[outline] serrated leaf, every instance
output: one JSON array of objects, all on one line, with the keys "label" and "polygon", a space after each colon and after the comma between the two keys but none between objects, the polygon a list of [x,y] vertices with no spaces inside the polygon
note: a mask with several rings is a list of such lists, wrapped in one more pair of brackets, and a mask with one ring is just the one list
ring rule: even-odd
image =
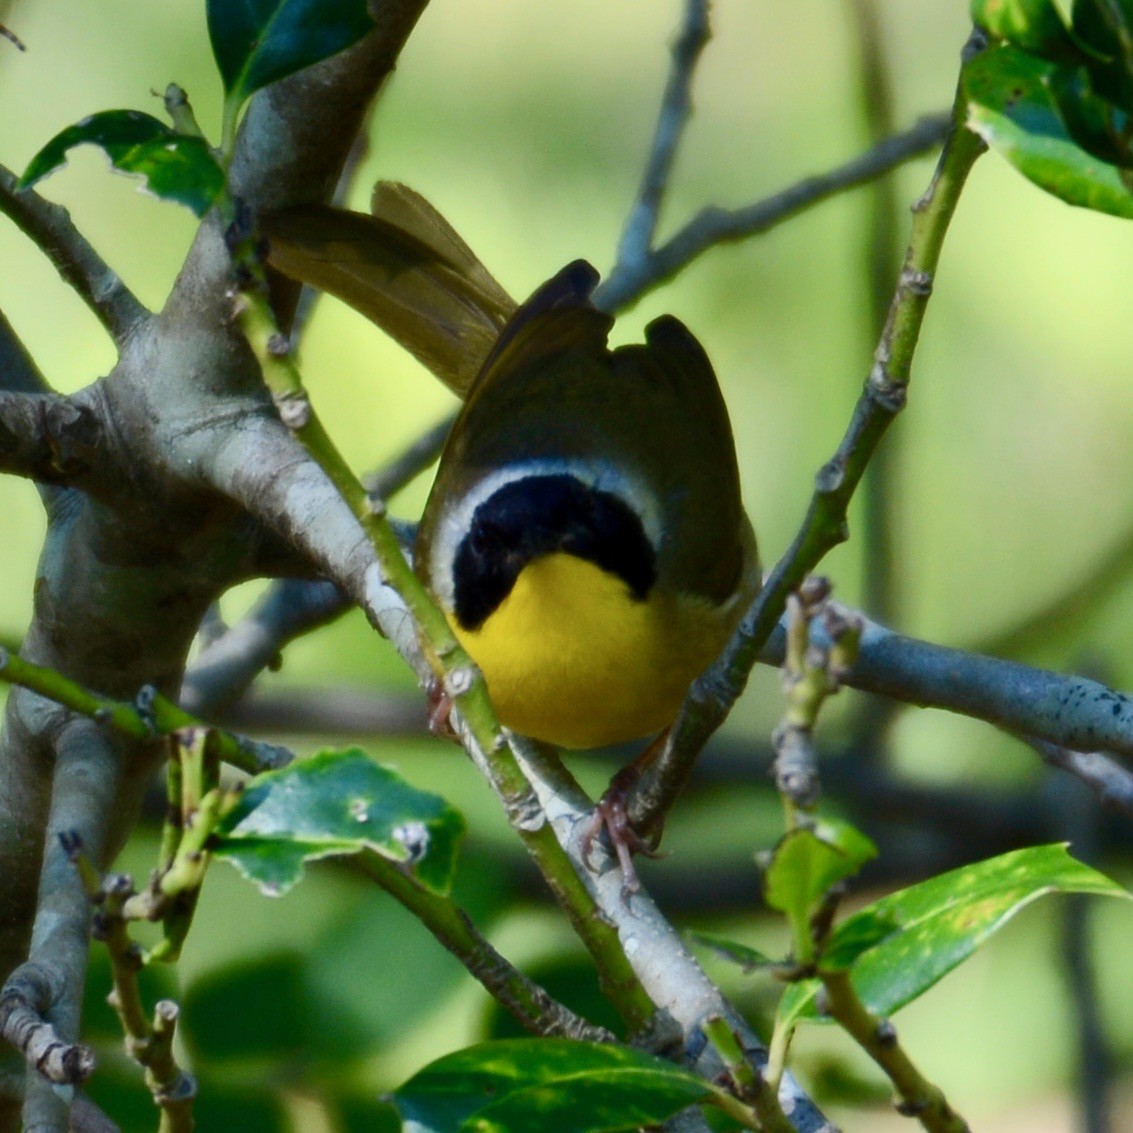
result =
[{"label": "serrated leaf", "polygon": [[1133,192],[1125,183],[1118,168],[1086,152],[1070,135],[1047,84],[1054,66],[1005,45],[979,54],[964,67],[964,83],[969,102],[968,125],[1033,183],[1070,204],[1126,218],[1133,217]]},{"label": "serrated leaf", "polygon": [[1033,54],[1049,59],[1069,58],[1077,52],[1061,14],[1052,0],[972,0],[971,13],[973,22],[987,31],[993,38],[1007,41]]},{"label": "serrated leaf", "polygon": [[229,100],[238,105],[257,90],[335,54],[361,39],[373,26],[366,0],[207,0],[207,17],[211,45]]},{"label": "serrated leaf", "polygon": [[856,873],[865,862],[876,856],[877,849],[867,837],[850,824],[834,819],[821,819],[791,829],[777,844],[764,874],[764,898],[768,905],[783,912],[792,924],[796,940],[804,939],[809,932],[809,921],[818,904],[831,887]]},{"label": "serrated leaf", "polygon": [[[916,998],[964,961],[1021,909],[1045,894],[1058,892],[1130,897],[1123,887],[1070,856],[1063,843],[1019,850],[952,871],[883,898],[848,919],[836,928],[821,962],[835,969],[849,966],[854,987],[866,1006],[877,1015],[887,1016]],[[816,1017],[815,999],[821,982],[810,979],[791,986],[781,999],[778,1014],[785,1024]],[[874,942],[862,949],[862,942],[872,937]]]},{"label": "serrated leaf", "polygon": [[109,110],[92,115],[58,133],[32,158],[19,181],[18,188],[28,188],[64,164],[68,150],[80,144],[94,144],[104,151],[115,168],[125,173],[144,177],[146,189],[157,197],[184,205],[201,217],[212,205],[224,186],[224,174],[203,138],[180,134],[152,116],[134,110]]},{"label": "serrated leaf", "polygon": [[696,932],[689,934],[694,941],[705,946],[717,955],[738,965],[746,972],[752,972],[762,968],[772,967],[777,963],[758,950],[731,940],[712,934]]},{"label": "serrated leaf", "polygon": [[464,831],[463,818],[440,797],[411,787],[393,770],[375,763],[359,748],[323,752],[311,758],[251,779],[236,806],[223,817],[215,831],[214,855],[229,861],[265,892],[277,896],[293,886],[301,876],[304,862],[315,858],[371,851],[405,866],[419,882],[435,892],[446,894],[452,881],[458,843]]},{"label": "serrated leaf", "polygon": [[561,1039],[516,1039],[476,1045],[439,1059],[416,1074],[390,1098],[404,1117],[435,1133],[539,1133],[552,1128],[558,1133],[598,1133],[602,1131],[631,1130],[658,1124],[687,1106],[710,1100],[718,1092],[710,1083],[674,1065],[637,1050],[613,1044],[594,1044]]}]

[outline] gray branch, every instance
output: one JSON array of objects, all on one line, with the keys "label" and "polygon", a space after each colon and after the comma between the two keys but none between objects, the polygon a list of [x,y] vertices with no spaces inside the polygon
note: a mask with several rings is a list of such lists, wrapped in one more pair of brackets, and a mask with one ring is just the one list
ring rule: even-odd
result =
[{"label": "gray branch", "polygon": [[33,190],[16,190],[17,177],[10,171],[0,165],[0,209],[47,255],[61,275],[92,311],[120,346],[149,313],[74,226],[66,209],[48,201]]},{"label": "gray branch", "polygon": [[655,236],[659,212],[668,184],[678,147],[691,113],[691,84],[697,62],[710,37],[708,0],[686,0],[683,24],[672,48],[672,62],[650,153],[636,201],[629,214],[618,248],[617,261],[611,276],[648,271],[648,261]]},{"label": "gray branch", "polygon": [[830,197],[871,181],[911,159],[937,148],[946,136],[951,117],[946,113],[925,117],[908,130],[883,141],[847,163],[825,173],[809,177],[765,199],[734,211],[716,207],[705,208],[665,243],[653,250],[637,269],[619,263],[595,291],[595,301],[603,310],[618,311],[632,304],[644,294],[675,275],[706,250],[719,244],[735,242],[762,233]]},{"label": "gray branch", "polygon": [[911,704],[935,706],[979,719],[1019,734],[1039,738],[1079,752],[1104,751],[1133,760],[1133,698],[1088,678],[1066,675],[913,639],[893,632],[873,623],[867,623],[860,655],[846,681],[850,685]]},{"label": "gray branch", "polygon": [[42,483],[65,484],[87,480],[101,468],[105,469],[107,456],[103,442],[102,426],[99,417],[81,396],[72,398],[52,393],[26,393],[0,389],[0,472],[25,476]]},{"label": "gray branch", "polygon": [[54,969],[33,961],[22,965],[11,974],[0,992],[0,1035],[25,1057],[26,1062],[48,1081],[60,1085],[75,1085],[85,1080],[94,1069],[94,1055],[90,1048],[80,1044],[66,1041],[44,1017],[61,992],[59,981]]}]

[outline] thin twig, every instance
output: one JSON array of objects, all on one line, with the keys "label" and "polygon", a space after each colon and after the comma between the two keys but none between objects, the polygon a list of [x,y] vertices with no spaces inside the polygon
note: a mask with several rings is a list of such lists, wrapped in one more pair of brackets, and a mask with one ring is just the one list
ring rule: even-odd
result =
[{"label": "thin twig", "polygon": [[51,260],[61,275],[93,312],[120,347],[149,313],[74,226],[66,209],[48,201],[33,190],[16,190],[17,177],[9,170],[0,165],[0,208]]},{"label": "thin twig", "polygon": [[1036,736],[1022,736],[1023,741],[1039,754],[1048,765],[1063,770],[1089,786],[1103,804],[1133,817],[1133,773],[1103,753],[1074,751]]},{"label": "thin twig", "polygon": [[11,43],[21,52],[26,52],[26,46],[21,39],[4,24],[0,24],[0,35]]},{"label": "thin twig", "polygon": [[[157,735],[167,735],[185,728],[208,728],[205,723],[181,709],[149,686],[142,689],[133,704],[97,695],[52,669],[34,664],[0,648],[0,680],[33,691],[97,723],[136,739],[147,739]],[[293,758],[291,753],[278,746],[218,731],[221,759],[252,774],[281,767]]]},{"label": "thin twig", "polygon": [[824,174],[809,177],[761,201],[734,211],[716,207],[705,208],[666,243],[652,251],[644,268],[633,273],[626,269],[613,271],[596,289],[594,301],[602,310],[620,311],[677,273],[705,251],[718,244],[734,242],[762,233],[807,209],[846,190],[871,181],[898,166],[939,146],[947,134],[950,121],[948,113],[925,117],[908,130],[883,141],[852,160]]},{"label": "thin twig", "polygon": [[672,46],[672,61],[649,156],[635,203],[631,209],[618,247],[617,262],[611,274],[640,272],[645,269],[653,245],[660,209],[680,142],[691,113],[691,84],[697,62],[710,37],[708,0],[685,0],[682,26]]},{"label": "thin twig", "polygon": [[929,188],[914,210],[913,230],[884,331],[875,352],[874,363],[838,450],[816,476],[814,493],[804,521],[787,553],[781,558],[724,654],[693,687],[662,756],[644,773],[631,799],[631,817],[636,824],[654,822],[671,802],[708,736],[720,725],[746,683],[748,673],[782,613],[787,598],[830,549],[849,537],[846,518],[849,503],[881,438],[906,401],[911,366],[944,240],[968,174],[985,146],[963,127],[963,96],[958,94],[955,110],[958,126],[949,136]]},{"label": "thin twig", "polygon": [[529,1032],[542,1036],[555,1035],[596,1042],[614,1042],[616,1037],[604,1028],[592,1025],[557,1001],[504,958],[476,928],[467,914],[450,899],[427,890],[397,865],[375,854],[358,859],[358,867],[410,911],[446,949],[456,956],[474,978]]}]

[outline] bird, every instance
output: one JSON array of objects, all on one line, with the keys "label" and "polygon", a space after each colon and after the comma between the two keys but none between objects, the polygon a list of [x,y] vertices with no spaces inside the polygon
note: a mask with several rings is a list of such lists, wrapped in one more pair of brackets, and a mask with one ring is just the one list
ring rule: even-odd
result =
[{"label": "bird", "polygon": [[[274,263],[330,289],[382,321],[464,398],[444,447],[413,545],[413,568],[482,674],[499,721],[511,731],[567,749],[588,749],[657,737],[601,799],[585,846],[605,824],[631,891],[637,885],[631,854],[647,848],[624,821],[624,795],[675,719],[692,683],[718,655],[761,587],[756,537],[743,506],[735,445],[725,401],[706,351],[681,321],[668,314],[647,324],[643,342],[609,347],[613,318],[592,302],[599,273],[583,259],[569,263],[516,307],[442,217],[406,187],[379,184],[370,217],[328,219],[309,212],[273,226]],[[415,303],[425,312],[408,332],[406,310]],[[478,366],[469,362],[467,343],[480,347]]]},{"label": "bird", "polygon": [[[726,406],[707,354],[677,318],[665,315],[646,326],[643,343],[608,347],[613,319],[590,302],[599,274],[581,259],[564,267],[519,307],[488,354],[449,435],[415,540],[414,568],[442,609],[462,646],[481,669],[498,720],[512,731],[568,749],[595,748],[664,734],[676,717],[692,682],[718,656],[759,589],[761,575],[754,532],[742,504],[737,457]],[[624,795],[658,746],[653,743],[601,800],[585,846],[604,823],[618,853],[629,892],[638,886],[630,852],[648,851],[624,819]]]}]

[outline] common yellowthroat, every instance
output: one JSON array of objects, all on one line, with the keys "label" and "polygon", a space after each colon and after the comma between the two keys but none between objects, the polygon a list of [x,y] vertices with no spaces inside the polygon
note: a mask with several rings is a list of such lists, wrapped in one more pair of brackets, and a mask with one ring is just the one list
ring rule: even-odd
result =
[{"label": "common yellowthroat", "polygon": [[[465,400],[447,442],[416,538],[414,566],[483,674],[500,722],[520,733],[567,748],[595,747],[661,733],[675,718],[690,684],[719,653],[761,584],[755,538],[742,506],[736,456],[728,415],[714,372],[700,344],[677,319],[666,315],[647,326],[644,343],[610,350],[606,340],[614,320],[589,301],[599,276],[585,261],[572,262],[517,308],[437,210],[406,187],[382,183],[375,188],[371,217],[312,206],[267,218],[273,266],[344,298],[401,341]],[[642,849],[614,803],[601,811],[626,872],[628,889],[637,887],[627,848]]]},{"label": "common yellowthroat", "polygon": [[710,363],[698,342],[679,321],[667,315],[648,325],[644,344],[607,348],[612,319],[589,303],[598,273],[580,260],[563,269],[516,311],[491,350],[451,431],[418,532],[414,559],[418,574],[438,600],[464,647],[481,668],[500,721],[517,732],[567,748],[595,747],[655,734],[673,721],[691,682],[719,653],[760,584],[755,539],[741,503],[736,457],[726,408]]}]

